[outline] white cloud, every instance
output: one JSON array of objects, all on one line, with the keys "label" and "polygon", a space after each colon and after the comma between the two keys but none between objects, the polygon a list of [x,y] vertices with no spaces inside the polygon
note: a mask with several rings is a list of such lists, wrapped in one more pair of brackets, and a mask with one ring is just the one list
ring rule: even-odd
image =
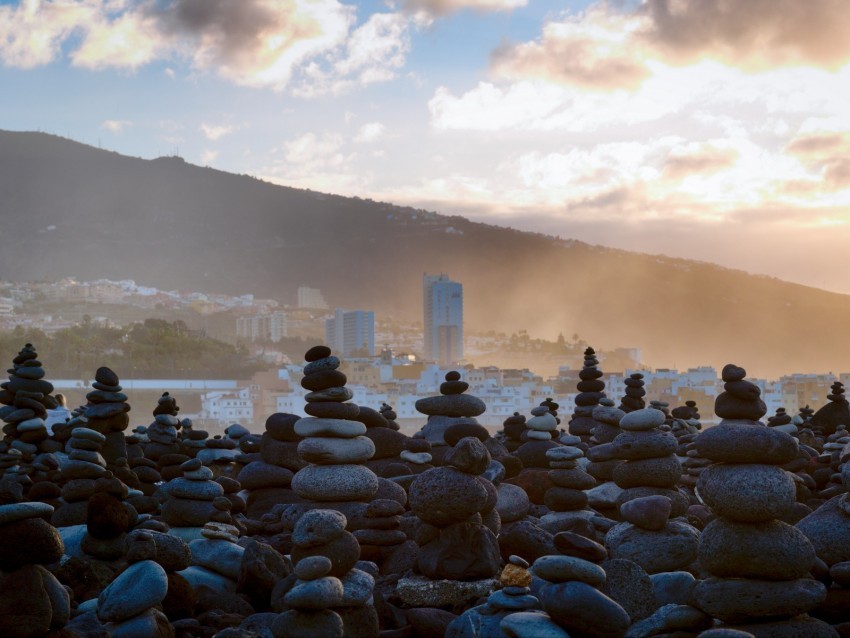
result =
[{"label": "white cloud", "polygon": [[381,122],[372,122],[361,126],[353,140],[355,143],[370,143],[378,141],[386,135],[386,128]]},{"label": "white cloud", "polygon": [[[184,60],[195,70],[211,72],[240,85],[284,90],[298,70],[326,55],[332,68],[316,74],[326,90],[339,90],[338,84],[363,85],[390,79],[404,63],[409,46],[408,25],[417,18],[397,13],[376,13],[355,30],[355,7],[336,0],[239,0],[163,0],[159,2],[120,0],[22,0],[16,5],[0,5],[0,61],[7,66],[30,68],[51,63],[66,54],[73,65],[93,69],[115,68],[134,69],[156,60]],[[164,72],[173,78],[173,66]]]},{"label": "white cloud", "polygon": [[353,31],[344,45],[327,54],[322,60],[316,60],[306,65],[303,72],[304,77],[295,92],[298,96],[309,97],[330,93],[339,94],[358,86],[365,86],[394,79],[404,65],[411,46],[410,29],[417,24],[417,19],[401,13],[375,13],[364,23]]},{"label": "white cloud", "polygon": [[240,127],[233,125],[216,125],[204,123],[201,123],[199,128],[209,140],[216,141],[227,135],[232,133]]},{"label": "white cloud", "polygon": [[200,156],[201,164],[205,165],[209,165],[217,159],[219,155],[219,151],[209,149],[205,149]]},{"label": "white cloud", "polygon": [[134,124],[132,122],[125,120],[116,120],[110,119],[104,121],[100,127],[114,134],[118,134],[122,132],[126,128],[130,127]]}]

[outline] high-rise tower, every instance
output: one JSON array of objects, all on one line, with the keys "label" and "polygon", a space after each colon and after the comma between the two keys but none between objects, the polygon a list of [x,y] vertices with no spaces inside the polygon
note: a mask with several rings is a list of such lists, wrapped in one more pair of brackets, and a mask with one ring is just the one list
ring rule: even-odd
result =
[{"label": "high-rise tower", "polygon": [[446,274],[434,275],[423,274],[424,345],[425,349],[425,357],[441,364],[450,364],[460,361],[463,357],[463,293],[462,284],[451,280]]}]

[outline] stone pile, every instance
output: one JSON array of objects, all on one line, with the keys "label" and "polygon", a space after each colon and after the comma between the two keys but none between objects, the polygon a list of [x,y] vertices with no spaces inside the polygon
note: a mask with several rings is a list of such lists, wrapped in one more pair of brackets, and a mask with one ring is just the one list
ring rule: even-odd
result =
[{"label": "stone pile", "polygon": [[570,434],[578,436],[585,442],[589,442],[597,423],[592,417],[593,410],[599,403],[600,399],[605,398],[604,389],[604,383],[601,379],[603,372],[597,368],[599,362],[592,347],[588,347],[585,351],[583,368],[579,373],[580,382],[576,385],[579,392],[575,399],[576,408],[569,423],[568,430]]},{"label": "stone pile", "polygon": [[625,395],[621,400],[619,409],[626,413],[647,407],[643,398],[646,394],[644,387],[645,384],[643,380],[644,376],[642,373],[632,373],[625,381],[626,388]]},{"label": "stone pile", "polygon": [[498,573],[500,562],[499,544],[494,533],[483,521],[495,509],[498,493],[494,485],[482,476],[490,464],[491,456],[484,444],[474,437],[467,437],[458,442],[446,457],[446,466],[433,469],[417,476],[410,486],[409,501],[411,509],[422,522],[417,531],[416,541],[419,546],[417,561],[418,572],[429,579],[466,580],[490,579]]},{"label": "stone pile", "polygon": [[0,385],[0,401],[4,406],[0,411],[0,416],[5,424],[3,428],[4,438],[0,451],[5,453],[0,458],[0,467],[7,473],[15,473],[19,481],[28,482],[33,469],[32,465],[39,452],[56,452],[58,447],[50,439],[45,420],[47,416],[46,410],[56,408],[57,404],[51,395],[54,386],[44,379],[45,371],[32,344],[27,343],[13,360],[13,366],[8,371],[10,380]]},{"label": "stone pile", "polygon": [[198,538],[202,529],[208,522],[223,519],[229,522],[231,502],[224,496],[224,487],[213,479],[213,471],[201,463],[198,458],[185,461],[179,466],[182,476],[173,478],[160,488],[166,498],[161,506],[161,518],[171,528],[171,532],[188,541]]},{"label": "stone pile", "polygon": [[835,636],[831,627],[802,615],[825,599],[825,585],[809,577],[816,560],[814,548],[804,534],[781,520],[794,511],[796,491],[794,481],[780,466],[798,457],[797,440],[785,433],[765,426],[758,421],[767,411],[757,386],[745,380],[745,369],[729,364],[722,371],[725,391],[716,398],[715,413],[722,419],[719,425],[705,431],[695,440],[700,456],[716,462],[701,473],[696,492],[717,517],[704,528],[700,539],[699,564],[710,576],[697,584],[694,593],[697,605],[705,612],[723,622],[757,635]]},{"label": "stone pile", "polygon": [[127,402],[127,396],[123,393],[118,376],[109,367],[99,367],[95,374],[95,380],[92,384],[93,388],[86,396],[88,402],[85,413],[87,427],[104,435],[105,441],[101,452],[107,464],[110,469],[119,464],[119,459],[127,460],[127,453],[124,432],[129,425],[129,416],[130,406]]},{"label": "stone pile", "polygon": [[[349,402],[353,393],[344,385],[346,377],[338,370],[340,362],[325,346],[317,346],[306,352],[303,385],[311,390],[305,397],[310,416],[298,420],[294,425],[295,434],[304,438],[298,443],[297,451],[302,460],[310,464],[295,472],[291,486],[296,495],[307,502],[338,510],[349,517],[360,518],[379,488],[378,476],[364,464],[375,454],[375,444],[366,434],[368,428],[360,421],[356,420],[360,413],[360,407]],[[385,428],[387,433],[398,434],[389,428]]]},{"label": "stone pile", "polygon": [[245,465],[240,471],[237,478],[242,488],[250,491],[247,500],[247,516],[251,519],[259,519],[270,511],[277,503],[288,503],[300,500],[290,488],[294,472],[306,466],[306,462],[298,456],[297,450],[301,437],[295,433],[294,427],[299,418],[296,414],[276,413],[267,418],[259,449],[259,458]]},{"label": "stone pile", "polygon": [[831,387],[831,392],[827,397],[829,402],[814,413],[811,420],[813,429],[818,435],[826,436],[833,434],[839,425],[850,425],[850,406],[847,399],[844,395],[845,390],[843,384],[839,381],[835,381]]},{"label": "stone pile", "polygon": [[427,397],[416,401],[415,408],[429,418],[419,434],[432,445],[432,454],[435,464],[442,464],[442,458],[448,451],[448,444],[444,437],[446,430],[450,427],[457,424],[478,424],[476,417],[484,413],[486,406],[479,398],[465,393],[469,384],[461,380],[460,375],[457,371],[450,371],[445,376],[445,380],[440,386],[440,396]]},{"label": "stone pile", "polygon": [[525,430],[526,417],[518,412],[515,412],[512,416],[508,417],[503,423],[503,428],[504,438],[503,443],[508,451],[515,452],[524,442],[522,438]]},{"label": "stone pile", "polygon": [[295,570],[294,575],[280,582],[273,593],[277,607],[282,613],[275,619],[272,629],[275,638],[317,638],[350,636],[354,638],[376,638],[379,633],[378,616],[373,604],[374,576],[359,567],[359,545],[356,539],[346,529],[347,521],[344,515],[336,510],[314,509],[302,515],[293,529],[292,559]]}]

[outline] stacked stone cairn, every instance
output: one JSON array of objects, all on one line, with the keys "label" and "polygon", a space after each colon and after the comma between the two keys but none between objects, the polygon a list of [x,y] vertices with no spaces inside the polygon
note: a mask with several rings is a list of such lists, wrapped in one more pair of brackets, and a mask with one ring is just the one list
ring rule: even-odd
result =
[{"label": "stacked stone cairn", "polygon": [[843,384],[839,381],[835,381],[831,387],[831,392],[827,397],[829,402],[815,412],[812,418],[812,426],[815,432],[822,436],[827,436],[834,433],[839,425],[846,425],[850,424],[850,406],[847,399],[844,395],[845,390]]},{"label": "stacked stone cairn", "polygon": [[583,368],[579,373],[580,382],[576,385],[579,392],[575,399],[576,408],[569,423],[568,430],[570,434],[578,436],[585,442],[589,442],[597,423],[592,417],[593,410],[599,403],[600,399],[605,398],[604,389],[604,383],[601,379],[603,372],[597,368],[599,362],[592,347],[588,347],[585,351]]},{"label": "stacked stone cairn", "polygon": [[745,380],[745,370],[730,363],[722,370],[725,391],[716,398],[715,413],[722,419],[720,424],[703,432],[695,441],[701,456],[716,462],[699,475],[697,494],[717,517],[706,526],[700,538],[699,564],[710,576],[697,584],[694,594],[698,608],[726,624],[758,636],[776,635],[835,636],[834,630],[826,624],[802,614],[825,599],[825,585],[809,577],[817,559],[813,545],[800,531],[781,521],[795,508],[795,482],[781,466],[797,457],[798,441],[786,433],[767,427],[758,421],[767,412],[757,386]]},{"label": "stacked stone cairn", "polygon": [[288,503],[298,499],[290,488],[293,473],[307,464],[297,455],[297,446],[301,438],[294,432],[294,426],[299,418],[296,414],[276,413],[268,417],[265,423],[265,431],[260,439],[259,452],[246,455],[255,460],[244,465],[237,476],[241,488],[249,491],[247,499],[247,517],[256,520],[260,519],[279,503]]},{"label": "stacked stone cairn", "polygon": [[472,608],[460,615],[449,624],[445,633],[446,638],[473,638],[477,636],[544,636],[548,638],[568,638],[568,634],[549,618],[540,608],[540,602],[531,592],[532,575],[528,570],[529,563],[519,556],[511,556],[499,579],[500,588],[490,594],[485,603]]},{"label": "stacked stone cairn", "polygon": [[298,420],[294,425],[294,432],[302,438],[297,447],[298,454],[307,465],[294,474],[291,486],[296,495],[305,501],[304,510],[318,507],[337,509],[349,517],[360,518],[379,489],[378,476],[364,464],[375,454],[375,444],[366,435],[367,427],[357,419],[360,413],[359,405],[347,402],[352,398],[352,393],[345,385],[345,376],[339,371],[340,361],[324,346],[315,346],[305,354],[306,363],[302,385],[311,391],[305,396],[309,416]]},{"label": "stacked stone cairn", "polygon": [[537,558],[531,568],[534,576],[545,583],[534,589],[543,608],[552,620],[572,636],[623,636],[631,623],[631,617],[621,605],[601,591],[607,579],[605,570],[597,564],[574,556],[562,555],[548,555]]},{"label": "stacked stone cairn", "polygon": [[13,360],[13,367],[8,370],[10,380],[0,385],[0,403],[5,404],[0,410],[0,418],[6,423],[3,427],[4,437],[0,451],[5,453],[0,459],[0,465],[6,473],[14,473],[19,481],[26,483],[30,481],[29,476],[33,471],[33,461],[40,452],[54,452],[58,449],[50,438],[45,422],[46,410],[56,407],[56,403],[52,396],[53,385],[44,379],[45,371],[32,344],[27,343]]},{"label": "stacked stone cairn", "polygon": [[611,528],[606,535],[605,544],[612,558],[624,558],[634,561],[650,574],[688,569],[696,558],[699,534],[696,529],[683,520],[670,520],[671,515],[678,518],[686,514],[689,502],[676,488],[681,472],[681,465],[675,453],[677,442],[672,434],[658,429],[664,422],[664,414],[652,407],[627,413],[620,421],[620,427],[625,431],[612,442],[613,454],[626,461],[615,469],[614,482],[624,490],[618,498],[619,512],[622,522]]},{"label": "stacked stone cairn", "polygon": [[130,406],[127,402],[127,397],[121,390],[119,377],[109,367],[99,367],[95,374],[95,380],[92,385],[94,389],[86,395],[88,402],[85,414],[87,421],[87,427],[103,434],[106,440],[101,451],[109,469],[126,466],[127,454],[124,431],[129,425],[129,416]]},{"label": "stacked stone cairn", "polygon": [[[365,463],[376,475],[386,478],[394,476],[408,475],[414,473],[414,468],[401,459],[400,455],[405,449],[409,438],[398,431],[397,427],[393,428],[383,413],[361,405],[357,419],[366,426],[366,432],[364,436],[372,441],[374,445],[374,452],[371,458]],[[391,409],[385,413],[395,418],[395,413]]]},{"label": "stacked stone cairn", "polygon": [[69,620],[71,611],[69,593],[45,566],[57,563],[63,557],[64,545],[56,529],[47,522],[54,510],[49,504],[30,502],[13,502],[0,505],[0,634],[6,638],[32,638],[50,635],[58,635]]},{"label": "stacked stone cairn", "polygon": [[465,393],[469,386],[466,382],[462,381],[457,371],[450,371],[445,376],[445,380],[440,387],[440,396],[427,397],[416,401],[415,408],[429,418],[419,434],[431,444],[433,461],[435,465],[441,465],[443,461],[442,457],[448,453],[448,444],[444,437],[446,430],[450,427],[457,424],[478,424],[476,417],[484,413],[486,406],[479,398]]},{"label": "stacked stone cairn", "polygon": [[677,448],[676,453],[682,460],[682,467],[684,472],[679,482],[680,487],[687,489],[691,494],[697,483],[698,478],[703,469],[711,464],[711,460],[700,457],[695,442],[702,428],[699,413],[695,401],[686,401],[685,405],[674,408],[671,413],[672,418],[671,431],[677,441]]},{"label": "stacked stone cairn", "polygon": [[644,377],[642,373],[632,373],[625,381],[626,388],[625,395],[621,400],[619,409],[626,413],[645,408],[645,402],[643,398],[646,394],[644,387],[645,384],[643,380]]},{"label": "stacked stone cairn", "polygon": [[[588,497],[585,491],[596,486],[596,480],[578,465],[578,460],[583,457],[582,451],[577,447],[562,445],[546,451],[546,456],[550,463],[549,477],[554,486],[546,491],[544,497],[544,505],[553,513],[560,513],[559,521],[570,517],[564,513],[581,511],[588,515],[592,513],[586,509],[588,502]],[[551,519],[556,517],[546,515]]]},{"label": "stacked stone cairn", "polygon": [[474,437],[466,437],[457,443],[446,456],[446,465],[432,469],[417,476],[409,488],[409,505],[419,521],[414,536],[419,549],[414,570],[422,575],[400,578],[396,589],[402,600],[411,607],[435,607],[461,604],[490,593],[497,582],[492,578],[498,573],[501,562],[499,544],[494,533],[482,521],[495,507],[498,497],[496,487],[481,475],[487,470],[491,460],[489,452],[482,442]]},{"label": "stacked stone cairn", "polygon": [[170,533],[182,538],[188,542],[200,537],[202,529],[207,522],[216,521],[230,522],[231,501],[224,496],[224,489],[220,483],[213,480],[214,476],[211,469],[203,465],[198,458],[184,461],[180,466],[181,476],[173,478],[159,489],[165,499],[161,506],[161,518],[171,529]]},{"label": "stacked stone cairn", "polygon": [[247,616],[253,613],[253,608],[243,597],[236,595],[243,564],[243,559],[246,549],[238,543],[240,531],[233,525],[217,522],[210,522],[201,527],[199,537],[187,543],[191,554],[191,565],[177,574],[187,581],[194,591],[196,602],[196,613],[201,613],[216,609]]},{"label": "stacked stone cairn", "polygon": [[[173,635],[173,631],[167,617],[160,608],[167,595],[169,586],[169,576],[159,563],[135,551],[127,556],[129,565],[99,594],[96,607],[97,616],[110,636],[150,636],[158,638]],[[150,544],[154,543],[151,537]]]},{"label": "stacked stone cairn", "polygon": [[523,443],[522,437],[526,427],[526,417],[518,412],[515,412],[512,416],[508,417],[503,423],[503,433],[504,435],[503,444],[509,452],[515,452]]},{"label": "stacked stone cairn", "polygon": [[153,410],[154,422],[149,425],[146,432],[148,442],[145,446],[144,456],[147,458],[158,462],[165,455],[183,454],[178,439],[178,429],[181,423],[177,417],[179,410],[175,399],[166,391],[158,400],[157,405]]},{"label": "stacked stone cairn", "polygon": [[[61,477],[61,500],[56,506],[51,522],[58,527],[66,527],[85,524],[89,500],[95,493],[96,479],[107,476],[106,463],[100,452],[105,441],[104,434],[79,425],[71,431],[71,435],[66,444],[69,460],[62,464]],[[85,420],[79,419],[81,425]]]},{"label": "stacked stone cairn", "polygon": [[329,638],[347,636],[354,638],[375,638],[379,635],[378,617],[373,604],[374,576],[358,566],[367,564],[358,563],[359,547],[357,540],[346,529],[348,523],[344,515],[337,510],[315,509],[303,514],[294,526],[292,537],[292,558],[295,574],[279,582],[273,594],[275,609],[282,612],[273,622],[272,631],[275,638]]}]

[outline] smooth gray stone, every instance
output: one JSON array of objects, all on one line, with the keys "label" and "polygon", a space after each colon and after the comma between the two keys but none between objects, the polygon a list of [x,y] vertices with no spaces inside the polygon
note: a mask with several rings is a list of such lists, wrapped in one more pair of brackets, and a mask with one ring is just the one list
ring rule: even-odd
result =
[{"label": "smooth gray stone", "polygon": [[292,542],[299,547],[307,549],[326,544],[339,536],[346,530],[347,518],[340,511],[329,509],[313,509],[301,515],[294,527],[292,535]]},{"label": "smooth gray stone", "polygon": [[781,519],[791,512],[796,501],[796,488],[793,480],[787,472],[778,466],[757,464],[729,464],[719,463],[705,468],[699,475],[696,490],[700,498],[716,514],[736,521],[752,523]]},{"label": "smooth gray stone", "polygon": [[499,629],[509,638],[570,638],[569,634],[557,624],[545,613],[541,612],[519,612],[510,614],[501,620]]},{"label": "smooth gray stone", "polygon": [[740,579],[723,579],[711,577],[698,583],[694,592],[698,607],[712,616],[726,623],[735,623],[762,618],[783,617],[793,617],[809,610],[826,598],[826,587],[821,583],[812,579],[806,579],[775,581]]},{"label": "smooth gray stone", "polygon": [[224,495],[224,489],[220,484],[214,481],[196,481],[188,479],[182,477],[178,477],[170,481],[161,489],[165,492],[173,497],[187,499],[211,501],[217,497]]},{"label": "smooth gray stone", "polygon": [[312,436],[302,440],[298,445],[297,452],[305,461],[318,464],[344,464],[349,463],[354,464],[363,463],[372,457],[375,453],[375,445],[371,439],[365,436],[358,436],[350,438],[327,437],[321,436]]},{"label": "smooth gray stone", "polygon": [[699,539],[699,531],[685,522],[674,520],[669,522],[663,530],[655,531],[641,529],[628,522],[619,523],[610,529],[606,535],[605,544],[611,558],[622,558],[634,561],[650,574],[661,572],[675,571],[688,566],[697,558]]},{"label": "smooth gray stone", "polygon": [[146,560],[131,565],[104,589],[98,598],[97,615],[103,621],[117,622],[124,621],[149,609],[163,601],[167,593],[168,586],[167,575],[164,569],[154,561]]},{"label": "smooth gray stone", "polygon": [[537,577],[555,583],[570,581],[581,581],[595,587],[600,587],[605,584],[606,576],[605,571],[598,565],[576,557],[561,555],[548,555],[538,558],[534,563],[531,569]]},{"label": "smooth gray stone", "polygon": [[314,610],[325,609],[340,606],[344,593],[342,582],[337,577],[328,576],[309,581],[297,581],[295,585],[284,597],[284,603],[293,609]]},{"label": "smooth gray stone", "polygon": [[339,419],[335,419],[311,417],[305,417],[297,421],[294,426],[295,433],[302,437],[328,437],[351,438],[363,435],[368,430],[362,422]]},{"label": "smooth gray stone", "polygon": [[232,579],[238,579],[241,567],[244,548],[237,544],[226,540],[205,538],[194,540],[189,543],[193,564],[198,565]]},{"label": "smooth gray stone", "polygon": [[697,581],[691,573],[684,571],[674,571],[672,572],[661,572],[650,576],[657,603],[660,607],[669,604],[684,605],[694,605],[693,591]]},{"label": "smooth gray stone", "polygon": [[302,498],[321,502],[341,500],[346,501],[353,501],[370,500],[378,490],[378,480],[376,475],[367,467],[360,465],[312,465],[298,471],[292,481],[292,488],[295,493]]}]

